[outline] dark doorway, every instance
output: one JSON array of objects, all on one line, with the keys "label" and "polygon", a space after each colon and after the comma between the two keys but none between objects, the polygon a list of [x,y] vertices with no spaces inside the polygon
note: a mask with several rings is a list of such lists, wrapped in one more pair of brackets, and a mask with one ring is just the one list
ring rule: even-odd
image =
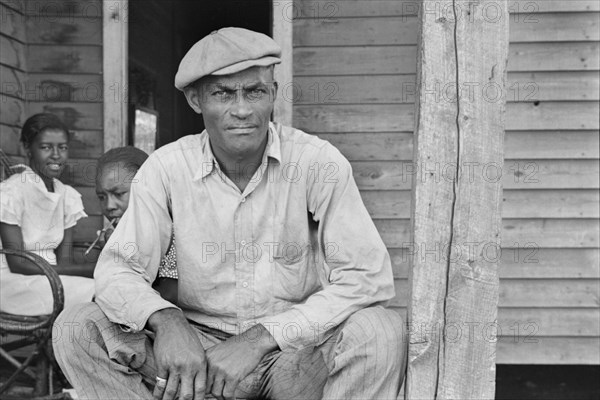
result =
[{"label": "dark doorway", "polygon": [[158,128],[157,147],[176,140],[181,137],[190,134],[199,133],[205,128],[201,117],[190,109],[182,93],[173,87],[174,79],[180,60],[190,47],[202,37],[219,28],[230,26],[238,26],[271,35],[272,20],[270,0],[204,0],[200,1],[186,0],[129,0],[129,107],[136,105],[155,111],[158,115]]}]

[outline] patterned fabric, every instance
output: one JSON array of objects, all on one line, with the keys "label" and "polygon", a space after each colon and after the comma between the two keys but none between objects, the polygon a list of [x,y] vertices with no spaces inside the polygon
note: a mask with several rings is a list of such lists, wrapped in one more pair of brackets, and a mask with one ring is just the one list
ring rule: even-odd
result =
[{"label": "patterned fabric", "polygon": [[158,272],[158,278],[165,278],[178,279],[176,256],[175,241],[174,236],[173,236],[169,249],[166,254],[161,261]]}]

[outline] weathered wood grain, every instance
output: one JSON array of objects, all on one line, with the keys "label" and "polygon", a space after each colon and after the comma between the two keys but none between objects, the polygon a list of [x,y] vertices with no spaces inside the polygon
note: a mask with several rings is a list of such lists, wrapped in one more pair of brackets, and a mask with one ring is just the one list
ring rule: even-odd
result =
[{"label": "weathered wood grain", "polygon": [[[11,126],[0,123],[0,148],[8,155],[19,155],[23,156],[24,152],[20,143],[20,128],[15,126]],[[1,110],[4,112],[4,109]]]},{"label": "weathered wood grain", "polygon": [[509,48],[509,71],[556,71],[579,70],[598,70],[599,66],[599,61],[597,56],[599,49],[598,42],[575,42],[573,43],[518,43],[512,44]]},{"label": "weathered wood grain", "polygon": [[24,88],[25,88],[25,82],[26,76],[22,71],[1,65],[0,66],[0,93],[8,96],[17,98],[23,100],[25,100],[24,96],[26,95]]},{"label": "weathered wood grain", "polygon": [[[103,119],[101,124],[104,130],[103,147],[104,152],[115,147],[119,147],[126,144],[128,117],[128,106],[126,90],[128,86],[128,56],[129,28],[128,7],[119,7],[103,1],[102,21],[103,43],[112,43],[112,46],[104,46],[104,57],[101,62],[104,82],[110,83],[104,85]],[[117,4],[128,6],[128,2],[124,1]]]},{"label": "weathered wood grain", "polygon": [[26,105],[24,101],[20,99],[0,94],[1,113],[0,114],[0,124],[2,124],[20,127],[25,120],[25,113]]},{"label": "weathered wood grain", "polygon": [[597,365],[600,357],[600,338],[596,337],[536,337],[534,341],[529,342],[515,341],[511,335],[507,337],[500,337],[497,346],[497,362],[503,364],[554,364],[558,365],[563,364],[586,364]]},{"label": "weathered wood grain", "polygon": [[0,27],[0,33],[13,39],[20,41],[21,43],[25,43],[25,23],[26,19],[23,14],[15,9],[8,7],[4,4],[0,2],[0,16],[1,20]]},{"label": "weathered wood grain", "polygon": [[98,46],[75,46],[55,45],[51,46],[39,45],[30,45],[28,48],[28,72],[55,73],[102,73],[102,47]]},{"label": "weathered wood grain", "polygon": [[102,45],[102,27],[101,18],[97,17],[89,18],[58,17],[38,18],[29,18],[27,25],[27,40],[28,44],[67,45]]},{"label": "weathered wood grain", "polygon": [[27,83],[24,87],[26,88],[27,100],[31,101],[48,102],[103,102],[103,84],[102,75],[96,74],[70,74],[48,73],[29,73]]},{"label": "weathered wood grain", "polygon": [[15,40],[13,40],[7,37],[0,35],[0,48],[3,51],[0,51],[0,63],[4,64],[4,65],[24,71],[26,69],[25,56],[26,49],[24,44]]},{"label": "weathered wood grain", "polygon": [[[553,249],[532,247],[512,248],[502,246],[499,263],[499,278],[555,279],[600,278],[600,272],[598,268],[599,258],[599,249],[557,248]],[[390,248],[389,250],[394,270],[394,277],[407,280],[408,274],[408,265],[410,257],[417,251],[425,252],[427,249],[412,247],[410,248]]]},{"label": "weathered wood grain", "polygon": [[598,13],[588,12],[580,13],[542,13],[516,16],[516,15],[511,16],[510,33],[510,43],[529,42],[565,42],[588,41],[595,41],[600,40],[599,21],[599,17]]},{"label": "weathered wood grain", "polygon": [[[474,176],[482,176],[491,181],[502,180],[504,189],[598,189],[600,185],[597,178],[600,171],[600,165],[598,160],[507,160],[502,168],[493,163],[479,164],[462,164],[462,171],[467,177]],[[457,163],[449,162],[444,164],[431,162],[417,165],[409,161],[352,161],[352,165],[354,177],[360,190],[410,190],[413,176],[420,181],[436,184],[451,181],[451,170]]]},{"label": "weathered wood grain", "polygon": [[505,157],[510,160],[523,159],[597,159],[600,155],[600,135],[598,131],[594,130],[587,131],[509,131],[505,136]]},{"label": "weathered wood grain", "polygon": [[[414,103],[416,91],[416,77],[411,73],[401,75],[369,75],[358,78],[354,76],[305,76],[295,77],[294,82],[280,85],[280,97],[296,104],[312,104],[316,105],[339,104],[371,104]],[[598,100],[600,96],[600,78],[595,71],[564,71],[560,72],[509,72],[506,93],[507,102],[557,101]],[[491,98],[495,97],[495,87],[488,84],[471,83],[461,89],[460,95],[470,99],[477,92],[487,92]],[[426,89],[440,100],[454,100],[454,89],[447,83],[436,86],[426,83]]]},{"label": "weathered wood grain", "polygon": [[[593,310],[598,308],[597,301],[600,292],[598,292],[598,279],[504,279],[499,284],[499,307],[522,308],[576,308]],[[392,307],[406,307],[408,303],[408,298],[410,291],[408,287],[408,280],[398,279],[395,283],[397,296],[392,302]],[[474,319],[456,322],[460,324],[469,321],[485,323],[486,322],[495,322],[495,319]]]},{"label": "weathered wood grain", "polygon": [[503,218],[525,218],[600,218],[599,204],[600,200],[599,191],[594,189],[547,190],[534,190],[520,189],[518,190],[505,190],[503,193],[503,205],[502,212]]},{"label": "weathered wood grain", "polygon": [[60,102],[53,103],[39,102],[31,102],[28,106],[28,110],[30,114],[42,112],[48,112],[57,115],[70,129],[77,130],[102,130],[102,104],[98,103],[82,103]]},{"label": "weathered wood grain", "polygon": [[95,191],[95,187],[76,187],[77,191],[82,195],[83,205],[84,203],[84,209],[88,216],[101,216],[102,212],[100,207],[100,203],[98,199]]},{"label": "weathered wood grain", "polygon": [[[294,110],[294,126],[310,133],[318,132],[322,133],[333,132],[410,132],[414,119],[414,111],[410,104],[366,104],[362,105],[346,104],[333,105],[328,103],[318,105],[295,105]],[[507,103],[507,130],[599,130],[600,122],[596,117],[600,112],[598,101],[574,102],[544,102],[533,101],[525,103]],[[454,104],[456,102],[437,101],[433,96],[429,102]]]},{"label": "weathered wood grain", "polygon": [[415,73],[416,45],[408,46],[375,46],[326,48],[328,47],[312,48],[300,48],[294,49],[294,76],[332,75],[393,74],[406,74]]},{"label": "weathered wood grain", "polygon": [[[358,18],[324,18],[300,19],[294,23],[294,46],[301,47],[318,46],[353,46],[376,45],[413,45],[417,44],[418,21],[416,17],[404,17],[374,18],[370,17]],[[598,13],[587,12],[570,14],[558,13],[541,13],[508,17],[510,21],[510,43],[529,42],[568,42],[600,40]],[[439,13],[442,18],[446,13],[448,19],[454,18],[453,14],[447,13],[440,9]],[[489,20],[500,18],[489,11],[487,16]]]}]

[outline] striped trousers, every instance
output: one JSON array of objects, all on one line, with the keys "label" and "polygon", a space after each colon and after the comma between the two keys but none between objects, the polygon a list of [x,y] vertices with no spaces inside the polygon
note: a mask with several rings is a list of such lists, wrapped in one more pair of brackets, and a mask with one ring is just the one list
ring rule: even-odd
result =
[{"label": "striped trousers", "polygon": [[[275,351],[266,355],[256,369],[240,383],[236,392],[237,399],[313,400],[319,399],[338,400],[395,400],[402,384],[406,362],[406,337],[403,322],[396,312],[378,306],[360,310],[352,315],[342,324],[333,330],[332,334],[321,346],[294,351]],[[151,338],[145,332],[131,333],[123,332],[118,325],[111,323],[95,303],[83,303],[63,311],[55,323],[53,341],[56,358],[63,371],[81,399],[121,400],[138,399],[151,399],[156,375],[156,369]],[[226,339],[230,334],[200,325],[192,324],[206,349]]]}]

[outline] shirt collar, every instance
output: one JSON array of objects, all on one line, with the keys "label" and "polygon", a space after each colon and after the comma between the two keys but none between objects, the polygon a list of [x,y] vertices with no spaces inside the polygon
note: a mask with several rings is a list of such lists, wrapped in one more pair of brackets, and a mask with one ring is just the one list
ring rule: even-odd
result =
[{"label": "shirt collar", "polygon": [[[202,146],[202,162],[198,170],[193,179],[198,180],[202,179],[209,175],[214,171],[219,168],[218,164],[211,149],[208,133],[204,131],[204,136]],[[270,121],[269,126],[267,144],[265,152],[266,152],[266,157],[272,158],[281,163],[281,143],[278,132],[274,124]]]}]

